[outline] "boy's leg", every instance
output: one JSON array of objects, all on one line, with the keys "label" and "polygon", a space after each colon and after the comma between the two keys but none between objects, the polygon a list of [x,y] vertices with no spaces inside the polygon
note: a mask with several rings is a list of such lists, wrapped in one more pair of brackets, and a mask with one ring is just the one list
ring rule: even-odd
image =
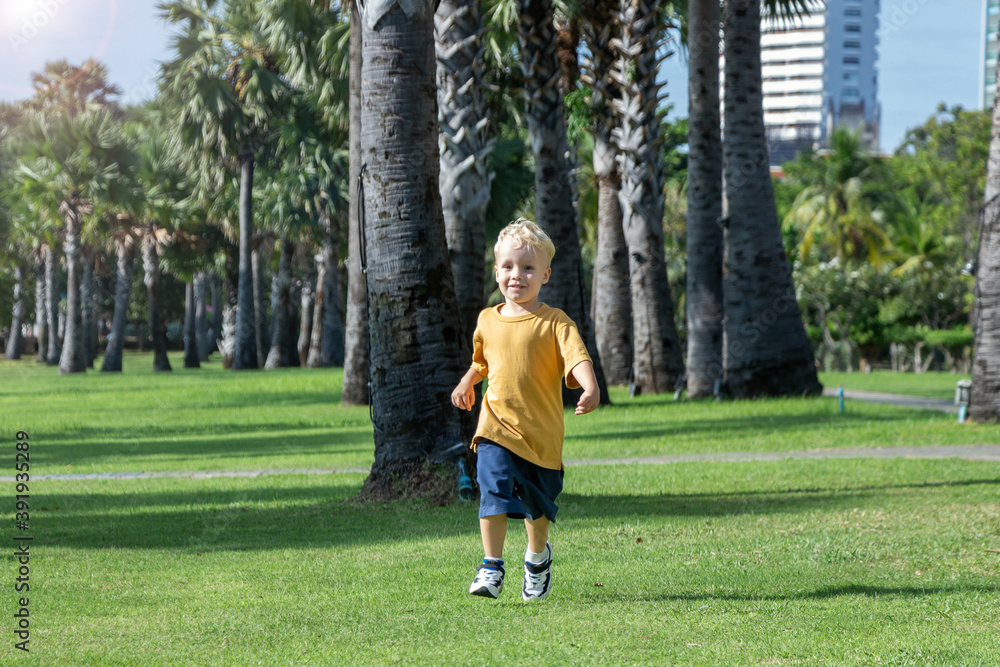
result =
[{"label": "boy's leg", "polygon": [[537,519],[532,520],[528,518],[524,519],[528,540],[528,548],[531,552],[540,553],[545,550],[548,539],[550,523],[549,519],[543,515]]},{"label": "boy's leg", "polygon": [[522,596],[525,601],[546,599],[551,589],[552,548],[548,541],[550,520],[543,515],[537,519],[525,519],[525,525],[528,537],[528,546],[525,554],[524,577]]},{"label": "boy's leg", "polygon": [[469,589],[470,594],[484,597],[497,598],[502,590],[505,571],[502,558],[503,546],[507,529],[508,520],[507,513],[480,517],[481,534],[485,555],[483,564],[479,566],[477,574]]},{"label": "boy's leg", "polygon": [[485,557],[487,558],[502,559],[502,555],[505,538],[508,526],[508,518],[506,514],[499,514],[480,518],[480,525]]}]

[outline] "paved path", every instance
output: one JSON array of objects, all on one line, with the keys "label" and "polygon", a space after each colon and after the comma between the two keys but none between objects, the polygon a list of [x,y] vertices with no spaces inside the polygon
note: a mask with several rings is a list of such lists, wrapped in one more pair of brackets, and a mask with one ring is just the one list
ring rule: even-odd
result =
[{"label": "paved path", "polygon": [[[824,449],[777,452],[724,452],[720,453],[601,459],[570,459],[565,462],[567,467],[598,465],[657,465],[693,462],[732,462],[777,461],[795,459],[851,459],[862,458],[885,459],[903,458],[910,459],[941,459],[954,458],[977,461],[1000,462],[1000,445],[980,445],[922,446]],[[349,473],[362,474],[369,472],[369,468],[286,468],[230,471],[172,471],[37,475],[32,477],[33,481],[51,480],[55,481],[108,479],[119,480],[162,478],[207,479],[224,477],[241,478],[296,474],[325,475]],[[14,477],[0,477],[0,482],[12,482]]]},{"label": "paved path", "polygon": [[[902,407],[908,407],[938,410],[957,413],[958,407],[951,401],[878,392],[860,390],[844,389],[845,399],[896,405]],[[823,391],[823,396],[837,397],[837,387],[826,387]]]}]

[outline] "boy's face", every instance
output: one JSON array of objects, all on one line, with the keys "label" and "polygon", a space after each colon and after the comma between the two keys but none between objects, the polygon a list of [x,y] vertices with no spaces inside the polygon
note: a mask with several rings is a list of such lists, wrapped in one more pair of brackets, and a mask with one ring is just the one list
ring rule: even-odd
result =
[{"label": "boy's face", "polygon": [[548,260],[543,253],[530,246],[514,247],[512,240],[506,238],[501,244],[496,255],[495,276],[500,290],[507,302],[530,308],[538,302],[538,295],[542,286],[548,282],[551,272]]}]

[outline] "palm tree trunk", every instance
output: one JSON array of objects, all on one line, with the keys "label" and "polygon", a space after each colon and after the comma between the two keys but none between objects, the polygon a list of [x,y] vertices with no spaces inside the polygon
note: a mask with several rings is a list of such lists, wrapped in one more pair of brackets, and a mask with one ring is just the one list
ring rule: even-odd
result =
[{"label": "palm tree trunk", "polygon": [[151,224],[143,239],[142,253],[144,274],[144,283],[147,289],[147,309],[149,330],[153,345],[154,357],[154,371],[172,371],[167,354],[165,327],[161,318],[159,303],[159,258],[156,246],[156,238],[153,226]]},{"label": "palm tree trunk", "polygon": [[219,333],[218,344],[224,369],[229,369],[233,367],[236,342],[238,291],[239,276],[237,271],[233,270],[231,254],[227,261],[226,290],[226,299],[221,310],[221,320],[219,326]]},{"label": "palm tree trunk", "polygon": [[58,278],[58,260],[54,251],[50,246],[46,246],[46,286],[48,343],[47,350],[46,364],[50,366],[59,365],[62,343],[59,333],[59,308],[60,296]]},{"label": "palm tree trunk", "polygon": [[[601,403],[610,403],[586,299],[578,227],[574,208],[563,101],[558,84],[560,70],[557,55],[552,0],[518,0],[519,12],[518,37],[521,48],[521,65],[525,80],[525,107],[528,131],[535,159],[536,221],[550,236],[558,250],[552,262],[552,277],[541,293],[544,302],[563,311],[576,323],[594,363],[601,392]],[[564,391],[564,403],[571,405],[576,403],[578,391]]]},{"label": "palm tree trunk", "polygon": [[464,336],[471,340],[479,313],[484,306],[485,262],[485,219],[494,173],[488,169],[488,158],[497,140],[489,137],[489,119],[486,112],[483,82],[482,35],[483,25],[478,0],[441,0],[435,15],[435,31],[437,62],[437,89],[440,136],[440,193],[458,305],[461,314]]},{"label": "palm tree trunk", "polygon": [[35,318],[36,362],[44,363],[46,359],[47,345],[47,321],[46,268],[47,246],[43,245],[36,250],[35,257]]},{"label": "palm tree trunk", "polygon": [[723,232],[720,220],[722,213],[722,159],[719,75],[719,52],[720,8],[718,0],[689,0],[688,33],[689,67],[688,183],[686,313],[688,330],[686,379],[688,396],[695,397],[711,395],[716,380],[722,380],[723,302],[722,278],[723,256]]},{"label": "palm tree trunk", "polygon": [[254,152],[248,149],[243,151],[240,160],[241,171],[239,205],[239,277],[236,312],[235,348],[233,354],[232,369],[237,370],[253,369],[258,367],[257,362],[254,282],[253,275],[253,250],[252,193],[255,161]]},{"label": "palm tree trunk", "polygon": [[344,365],[344,331],[335,246],[336,240],[336,231],[331,217],[324,213],[322,217],[322,225],[324,236],[319,252],[316,257],[317,269],[316,290],[309,356],[306,364],[311,368]]},{"label": "palm tree trunk", "polygon": [[1000,100],[995,98],[992,114],[992,135],[988,155],[986,180],[984,194],[983,224],[977,262],[974,337],[974,361],[972,372],[970,415],[975,422],[1000,422]]},{"label": "palm tree trunk", "polygon": [[185,284],[185,313],[183,326],[184,368],[200,368],[200,357],[197,344],[196,325],[196,303],[194,278]]},{"label": "palm tree trunk", "polygon": [[467,367],[472,345],[464,339],[457,303],[441,296],[454,291],[438,185],[439,157],[435,133],[427,131],[436,125],[435,64],[433,34],[433,4],[426,0],[410,4],[406,11],[397,3],[375,16],[373,4],[366,5],[364,37],[361,156],[368,166],[363,178],[369,314],[372,413],[374,422],[375,461],[365,487],[370,489],[391,485],[396,474],[406,477],[425,456],[433,460],[462,440],[460,416],[450,403],[450,393]]},{"label": "palm tree trunk", "polygon": [[97,290],[95,272],[95,255],[92,249],[85,247],[82,254],[83,260],[82,267],[81,302],[85,367],[92,369],[97,352]]},{"label": "palm tree trunk", "polygon": [[664,253],[663,221],[664,201],[659,127],[660,121],[656,113],[660,86],[656,83],[657,51],[664,26],[658,18],[659,4],[657,0],[622,0],[619,20],[622,26],[618,80],[622,88],[622,98],[614,102],[622,122],[617,134],[621,151],[622,181],[620,196],[623,213],[623,225],[628,249],[633,328],[633,382],[636,389],[644,393],[673,392],[678,377],[683,373],[683,361],[676,329]]},{"label": "palm tree trunk", "polygon": [[257,353],[257,363],[256,368],[263,368],[266,362],[268,347],[266,345],[268,324],[265,304],[266,296],[264,288],[265,278],[265,268],[270,262],[269,258],[273,249],[268,239],[258,237],[253,245],[251,257],[252,265],[254,304],[254,324],[255,346]]},{"label": "palm tree trunk", "polygon": [[208,275],[205,271],[194,274],[194,309],[195,343],[198,355],[199,361],[207,361],[209,356],[207,315]]},{"label": "palm tree trunk", "polygon": [[343,278],[337,260],[336,245],[337,233],[331,233],[323,244],[323,254],[327,267],[324,283],[324,304],[322,314],[322,335],[320,343],[321,352],[319,363],[321,367],[334,366],[343,366],[345,359],[345,338],[343,292]]},{"label": "palm tree trunk", "polygon": [[300,365],[304,367],[307,365],[311,343],[311,337],[313,325],[315,295],[313,285],[316,276],[310,273],[303,277],[300,294],[300,329],[297,344],[297,348]]},{"label": "palm tree trunk", "polygon": [[59,361],[59,374],[65,374],[85,372],[86,366],[84,343],[84,332],[82,320],[81,287],[81,250],[80,246],[81,216],[78,203],[65,202],[61,207],[66,219],[64,246],[67,266],[67,306],[65,331],[63,345]]},{"label": "palm tree trunk", "polygon": [[136,247],[133,238],[116,239],[116,252],[117,260],[115,290],[115,304],[111,330],[101,370],[103,372],[121,372],[123,367],[122,362],[125,332],[132,288],[136,251]]},{"label": "palm tree trunk", "polygon": [[5,358],[9,360],[19,360],[23,351],[24,343],[22,332],[22,327],[26,310],[25,302],[26,284],[26,268],[22,262],[18,261],[14,268],[14,281],[12,311],[12,318],[9,335],[6,342],[5,353]]},{"label": "palm tree trunk", "polygon": [[[365,279],[361,270],[361,249],[357,187],[361,164],[360,142],[361,132],[361,90],[363,30],[357,0],[353,0],[351,4],[350,37],[350,62],[349,185],[350,191],[348,243],[348,288],[345,329],[345,351],[342,402],[346,405],[364,405],[369,403],[368,376],[369,363],[368,354],[368,322]],[[306,314],[303,309],[301,317],[305,320]]]},{"label": "palm tree trunk", "polygon": [[209,278],[209,283],[211,292],[212,314],[209,327],[206,344],[206,358],[214,350],[218,350],[218,341],[222,331],[223,311],[223,287],[221,277],[210,273]]},{"label": "palm tree trunk", "polygon": [[292,257],[294,250],[294,244],[286,239],[281,239],[279,250],[279,265],[277,274],[275,278],[273,291],[275,296],[272,317],[272,334],[270,347],[264,368],[271,369],[290,366],[289,343],[290,336],[289,323],[291,306],[290,301],[290,292],[292,277]]},{"label": "palm tree trunk", "polygon": [[723,155],[727,220],[724,228],[725,260],[723,279],[725,323],[724,330],[725,387],[732,396],[740,398],[768,395],[798,395],[818,393],[823,389],[817,378],[813,351],[807,338],[779,228],[770,173],[762,106],[760,42],[760,0],[731,0],[725,3],[724,20],[726,51]]},{"label": "palm tree trunk", "polygon": [[592,318],[595,325],[595,337],[607,382],[616,385],[626,384],[630,380],[633,357],[631,301],[628,267],[628,253],[622,225],[622,212],[619,196],[621,180],[617,162],[618,151],[611,134],[616,122],[611,102],[617,95],[611,77],[616,59],[611,44],[612,29],[617,26],[612,3],[607,1],[594,4],[583,28],[590,56],[585,62],[583,79],[590,88],[593,108],[597,109],[593,132],[593,166],[598,185],[597,241],[592,284]]}]

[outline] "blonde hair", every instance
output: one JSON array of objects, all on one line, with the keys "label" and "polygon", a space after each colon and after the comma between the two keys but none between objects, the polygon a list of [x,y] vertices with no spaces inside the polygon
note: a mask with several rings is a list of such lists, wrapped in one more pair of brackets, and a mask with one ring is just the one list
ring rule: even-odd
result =
[{"label": "blonde hair", "polygon": [[537,224],[522,217],[510,223],[499,233],[497,241],[494,247],[494,254],[498,253],[501,243],[506,240],[511,240],[515,248],[527,246],[545,255],[550,265],[555,253],[555,247],[551,239]]}]

